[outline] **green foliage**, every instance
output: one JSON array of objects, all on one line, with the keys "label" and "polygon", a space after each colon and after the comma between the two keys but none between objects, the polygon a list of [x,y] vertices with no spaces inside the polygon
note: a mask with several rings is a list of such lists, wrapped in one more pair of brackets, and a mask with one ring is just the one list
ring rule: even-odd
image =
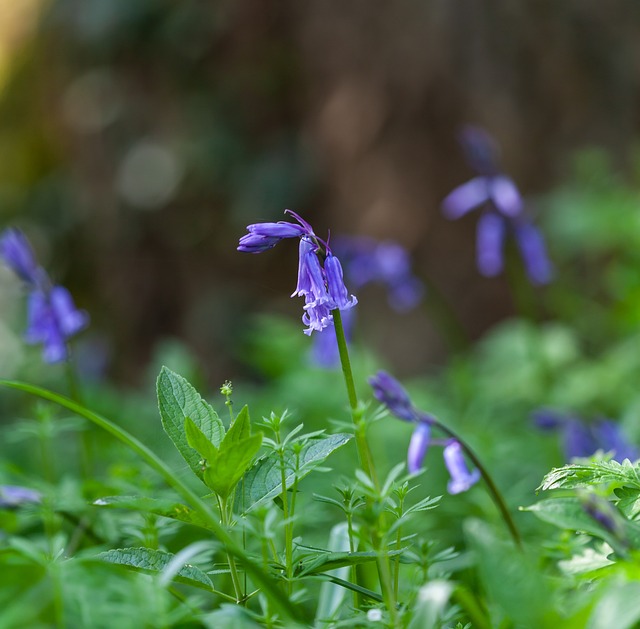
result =
[{"label": "green foliage", "polygon": [[[110,563],[126,566],[138,570],[158,575],[171,566],[175,559],[175,555],[164,551],[145,548],[124,548],[111,550],[98,554],[97,558]],[[211,579],[200,569],[191,565],[182,565],[173,577],[176,581],[211,591],[214,587]]]},{"label": "green foliage", "polygon": [[224,437],[224,427],[216,412],[212,408],[185,379],[167,368],[163,367],[158,377],[157,384],[157,392],[158,402],[163,428],[191,469],[202,480],[204,472],[200,463],[200,455],[189,445],[185,429],[185,422],[187,418],[199,429],[210,443],[217,447]]}]

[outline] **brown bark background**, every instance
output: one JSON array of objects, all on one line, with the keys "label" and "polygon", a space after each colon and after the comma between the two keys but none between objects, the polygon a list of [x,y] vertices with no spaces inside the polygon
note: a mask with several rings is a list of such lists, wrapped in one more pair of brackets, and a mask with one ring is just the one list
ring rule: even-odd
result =
[{"label": "brown bark background", "polygon": [[[67,284],[92,316],[92,331],[103,331],[113,345],[113,374],[133,380],[160,337],[179,336],[201,357],[215,380],[237,371],[237,344],[255,312],[276,312],[299,318],[301,305],[287,298],[295,286],[296,246],[283,246],[258,257],[236,253],[235,245],[247,223],[281,219],[283,208],[297,209],[321,232],[360,234],[397,240],[411,251],[417,271],[427,277],[452,306],[471,338],[514,311],[505,281],[479,279],[474,262],[474,220],[448,222],[440,216],[440,201],[450,190],[472,176],[456,143],[455,132],[464,123],[480,124],[492,133],[502,145],[504,166],[531,199],[547,193],[567,177],[573,153],[589,146],[603,147],[623,174],[632,160],[639,123],[640,4],[630,1],[552,1],[353,0],[263,1],[54,0],[42,5],[36,28],[21,30],[20,46],[13,46],[0,97],[0,223],[22,225],[56,279]],[[441,359],[447,349],[432,321],[415,312],[401,317],[390,312],[381,294],[373,291],[361,297],[361,324],[378,349],[406,370],[422,369]]]}]

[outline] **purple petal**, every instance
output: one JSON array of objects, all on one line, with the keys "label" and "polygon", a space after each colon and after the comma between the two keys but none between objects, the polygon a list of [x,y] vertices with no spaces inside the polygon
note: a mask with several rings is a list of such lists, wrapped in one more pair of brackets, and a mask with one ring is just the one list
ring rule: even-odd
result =
[{"label": "purple petal", "polygon": [[476,207],[489,200],[490,196],[489,190],[488,179],[484,177],[477,177],[456,188],[443,200],[442,205],[443,211],[445,216],[450,219],[457,219]]},{"label": "purple petal", "polygon": [[415,473],[420,470],[429,445],[431,428],[428,422],[421,421],[417,425],[411,437],[407,457],[407,465],[409,473]]},{"label": "purple petal", "polygon": [[88,314],[84,311],[78,310],[75,306],[71,295],[67,289],[61,286],[55,286],[51,291],[49,297],[52,309],[62,334],[67,338],[71,337],[88,326],[89,320]]},{"label": "purple petal", "polygon": [[32,489],[20,486],[4,485],[0,485],[0,508],[14,508],[26,503],[40,503],[42,499],[41,493]]},{"label": "purple petal", "polygon": [[593,454],[598,448],[598,444],[588,426],[578,419],[573,417],[566,420],[564,427],[564,444],[565,456],[568,461],[577,457],[587,457]]},{"label": "purple petal", "polygon": [[505,176],[497,176],[489,179],[489,195],[495,206],[501,213],[507,216],[512,217],[516,216],[522,212],[523,206],[522,198],[513,180]]},{"label": "purple petal", "polygon": [[26,237],[22,231],[15,228],[9,228],[3,232],[0,238],[0,256],[4,259],[6,263],[21,279],[30,284],[35,285],[39,283],[40,278],[44,272],[39,268],[32,249]]},{"label": "purple petal", "polygon": [[503,243],[505,232],[505,223],[503,218],[494,212],[487,212],[481,216],[478,222],[477,229],[477,234],[476,255],[478,268],[481,274],[488,277],[493,277],[500,273],[503,267]]},{"label": "purple petal", "polygon": [[407,392],[398,381],[389,374],[383,371],[379,371],[375,376],[371,377],[368,381],[373,389],[374,397],[388,408],[389,411],[397,417],[406,421],[414,421],[418,418],[418,414],[411,401]]},{"label": "purple petal", "polygon": [[540,285],[548,283],[551,281],[553,274],[552,266],[548,258],[544,241],[541,234],[537,228],[528,222],[519,222],[515,228],[515,237],[520,250],[527,274],[532,283]]},{"label": "purple petal", "polygon": [[337,257],[329,253],[326,257],[324,265],[324,269],[327,282],[327,287],[328,293],[332,301],[332,308],[337,308],[341,310],[346,310],[351,308],[357,304],[357,298],[353,295],[349,296],[347,289],[344,283],[342,267]]},{"label": "purple petal", "polygon": [[628,442],[622,432],[620,425],[610,420],[599,420],[592,428],[592,432],[598,443],[598,448],[608,452],[612,451],[614,455],[614,460],[621,462],[626,458],[633,462],[640,458],[640,453],[637,448]]},{"label": "purple petal", "polygon": [[499,170],[499,165],[500,151],[496,142],[484,129],[475,126],[467,125],[462,128],[459,134],[459,140],[462,146],[468,164],[481,175],[486,176],[494,176]]},{"label": "purple petal", "polygon": [[445,463],[451,477],[447,489],[450,494],[457,494],[467,490],[480,479],[480,472],[476,469],[470,472],[467,467],[464,457],[463,450],[459,442],[455,441],[450,441],[444,449],[443,455]]}]

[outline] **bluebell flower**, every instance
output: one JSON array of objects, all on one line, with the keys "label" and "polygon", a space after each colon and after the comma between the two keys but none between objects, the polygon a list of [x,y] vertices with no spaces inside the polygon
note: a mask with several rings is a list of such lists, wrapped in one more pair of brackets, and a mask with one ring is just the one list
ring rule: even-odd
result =
[{"label": "bluebell flower", "polygon": [[252,224],[247,227],[248,233],[240,239],[238,249],[240,251],[254,253],[260,253],[274,247],[281,239],[299,237],[306,233],[304,226],[282,221],[276,223],[270,222],[264,223]]},{"label": "bluebell flower", "polygon": [[13,509],[25,504],[36,504],[41,502],[42,496],[40,492],[26,487],[9,485],[0,485],[0,508]]},{"label": "bluebell flower", "polygon": [[446,467],[451,477],[447,487],[449,494],[456,494],[466,491],[480,479],[480,473],[477,468],[471,471],[467,468],[462,447],[458,441],[454,440],[450,440],[444,449],[443,455]]},{"label": "bluebell flower", "polygon": [[498,147],[487,133],[477,127],[465,127],[459,136],[468,163],[480,175],[453,190],[442,202],[444,215],[451,219],[459,218],[477,207],[483,207],[483,213],[478,223],[476,253],[478,268],[482,276],[493,277],[503,270],[504,242],[507,233],[512,234],[520,251],[527,275],[532,283],[540,285],[551,281],[553,272],[542,236],[524,212],[524,201],[514,181],[501,172]]},{"label": "bluebell flower", "polygon": [[248,226],[249,233],[240,239],[238,250],[245,252],[258,253],[268,250],[284,238],[300,238],[298,272],[296,288],[291,296],[300,296],[305,299],[302,320],[306,327],[305,334],[310,335],[315,331],[319,332],[333,325],[332,310],[348,310],[357,304],[357,298],[349,294],[344,284],[342,267],[338,259],[333,254],[327,242],[316,236],[310,224],[294,212],[285,210],[298,221],[299,225],[287,222],[254,224]]},{"label": "bluebell flower", "polygon": [[440,425],[434,417],[417,409],[412,403],[408,394],[399,382],[389,374],[380,370],[376,375],[370,378],[369,382],[373,389],[374,397],[388,408],[390,412],[400,419],[412,422],[416,425],[410,441],[407,457],[407,468],[410,473],[415,473],[420,470],[425,456],[430,445],[445,445],[443,453],[445,464],[449,472],[451,479],[448,485],[448,491],[452,494],[459,493],[468,489],[480,479],[480,471],[476,469],[471,471],[467,468],[464,458],[463,449],[459,442],[453,439],[448,439],[444,444],[440,441],[431,439],[431,431],[433,427]]},{"label": "bluebell flower", "polygon": [[419,417],[419,411],[414,407],[408,394],[399,382],[389,374],[383,371],[379,371],[376,375],[371,377],[368,381],[373,390],[374,397],[385,406],[392,414],[401,419],[412,422],[417,421]]},{"label": "bluebell flower", "polygon": [[342,237],[333,240],[334,248],[344,263],[345,272],[350,284],[357,289],[374,282],[382,283],[388,290],[388,300],[391,307],[400,312],[404,312],[416,307],[423,297],[425,292],[424,284],[412,274],[409,254],[405,248],[392,241],[385,241],[379,242],[371,238],[362,237],[354,238]]},{"label": "bluebell flower", "polygon": [[33,287],[42,285],[43,281],[47,278],[44,270],[38,265],[32,249],[27,239],[21,230],[14,228],[8,228],[0,236],[0,256],[5,262],[24,282]]},{"label": "bluebell flower", "polygon": [[431,424],[427,421],[419,421],[412,434],[407,454],[407,470],[412,474],[418,472],[421,468],[429,446],[431,435]]},{"label": "bluebell flower", "polygon": [[33,344],[43,344],[43,360],[48,363],[55,363],[66,360],[69,356],[68,340],[88,325],[89,318],[87,313],[76,308],[68,290],[61,286],[53,286],[45,271],[37,263],[32,250],[24,234],[16,229],[7,229],[0,238],[0,255],[11,269],[24,280],[29,290],[27,314],[27,329],[25,333],[25,342]]},{"label": "bluebell flower", "polygon": [[87,313],[76,308],[68,290],[61,286],[54,286],[49,291],[33,290],[29,296],[27,321],[28,325],[25,335],[26,343],[43,345],[43,360],[48,363],[56,363],[68,359],[68,339],[88,326],[89,318]]},{"label": "bluebell flower", "polygon": [[614,460],[621,462],[625,459],[633,461],[640,459],[640,450],[626,439],[619,424],[608,419],[602,418],[592,422],[586,423],[577,416],[552,409],[539,409],[532,414],[535,424],[541,429],[547,431],[560,431],[562,439],[564,453],[567,461],[577,458],[589,457],[599,450],[611,453]]}]

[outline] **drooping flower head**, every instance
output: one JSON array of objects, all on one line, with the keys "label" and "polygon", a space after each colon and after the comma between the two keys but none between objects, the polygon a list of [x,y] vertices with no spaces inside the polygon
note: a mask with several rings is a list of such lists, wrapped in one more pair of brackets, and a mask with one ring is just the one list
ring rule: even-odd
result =
[{"label": "drooping flower head", "polygon": [[484,130],[467,125],[460,133],[460,141],[468,163],[479,175],[456,188],[444,199],[442,206],[445,217],[456,220],[478,206],[484,210],[477,227],[476,252],[478,269],[483,276],[492,277],[499,274],[503,270],[504,241],[507,234],[512,234],[520,251],[527,275],[532,283],[540,285],[548,283],[552,279],[553,269],[547,255],[545,244],[541,234],[524,212],[524,204],[521,194],[512,179],[501,172],[498,147],[494,140]]},{"label": "drooping flower head", "polygon": [[25,283],[30,292],[28,297],[27,326],[25,341],[32,344],[43,344],[43,360],[48,363],[57,363],[69,358],[68,340],[88,325],[89,318],[87,313],[76,308],[68,290],[61,286],[54,286],[44,270],[38,265],[27,239],[20,230],[9,228],[0,237],[0,256],[5,262]]},{"label": "drooping flower head", "polygon": [[430,445],[444,445],[443,453],[445,464],[449,472],[451,479],[448,485],[448,491],[452,494],[459,493],[468,489],[480,479],[480,470],[469,471],[465,463],[463,449],[457,440],[449,439],[443,444],[442,441],[432,439],[431,434],[433,428],[438,426],[438,422],[433,416],[421,411],[414,406],[407,392],[398,381],[389,374],[380,370],[376,375],[368,379],[376,399],[386,406],[391,413],[400,419],[412,422],[416,425],[410,441],[407,457],[407,468],[410,473],[416,473],[421,469],[422,463]]},{"label": "drooping flower head", "polygon": [[299,224],[286,222],[253,224],[248,226],[249,233],[242,237],[239,242],[238,251],[260,253],[271,248],[283,239],[290,238],[300,238],[297,286],[291,297],[299,296],[304,298],[302,322],[307,326],[304,332],[309,335],[314,331],[320,332],[333,324],[332,310],[347,310],[358,304],[355,296],[349,294],[344,284],[342,265],[331,250],[327,242],[319,238],[314,232],[311,225],[294,212],[286,210]]},{"label": "drooping flower head", "polygon": [[465,461],[462,447],[458,441],[451,439],[445,447],[443,453],[444,461],[451,478],[447,488],[450,494],[456,494],[466,491],[480,479],[480,473],[478,469],[470,470],[468,469]]}]

